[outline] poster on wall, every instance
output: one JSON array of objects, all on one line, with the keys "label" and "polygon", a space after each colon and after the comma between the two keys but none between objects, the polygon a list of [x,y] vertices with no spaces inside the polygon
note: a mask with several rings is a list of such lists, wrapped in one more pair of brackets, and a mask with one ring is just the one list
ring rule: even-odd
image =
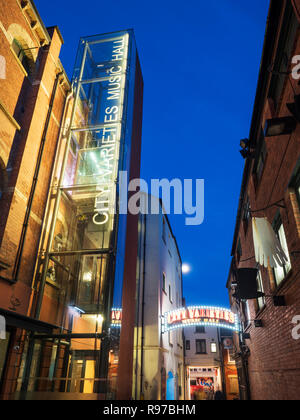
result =
[{"label": "poster on wall", "polygon": [[201,399],[205,398],[206,400],[208,394],[216,392],[215,391],[215,383],[214,378],[210,377],[201,377],[196,379],[192,379],[190,382],[190,389],[191,399],[194,400]]}]

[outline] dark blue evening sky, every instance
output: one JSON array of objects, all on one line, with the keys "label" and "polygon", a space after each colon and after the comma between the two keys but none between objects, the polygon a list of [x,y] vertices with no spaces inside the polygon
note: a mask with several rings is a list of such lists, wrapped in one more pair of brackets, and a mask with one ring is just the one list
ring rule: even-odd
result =
[{"label": "dark blue evening sky", "polygon": [[79,37],[130,28],[134,28],[142,67],[145,85],[142,166],[142,177],[148,180],[152,178],[205,178],[205,223],[198,227],[185,227],[184,216],[169,216],[183,260],[192,266],[192,272],[184,278],[184,294],[189,304],[218,304],[228,306],[228,296],[225,288],[230,262],[230,255],[243,167],[243,160],[239,154],[239,140],[248,136],[250,125],[264,37],[268,6],[268,0],[253,0],[249,2],[234,0],[185,0],[154,0],[150,1],[131,0],[97,1],[93,0],[35,0],[37,8],[46,26],[58,25],[65,40],[61,56],[62,63],[71,79]]}]

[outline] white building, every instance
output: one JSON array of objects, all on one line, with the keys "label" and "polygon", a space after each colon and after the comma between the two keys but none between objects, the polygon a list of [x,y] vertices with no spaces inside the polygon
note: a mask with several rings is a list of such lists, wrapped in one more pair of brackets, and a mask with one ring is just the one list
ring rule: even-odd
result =
[{"label": "white building", "polygon": [[133,398],[149,400],[184,399],[184,362],[183,333],[181,329],[167,333],[162,333],[161,318],[164,313],[182,307],[182,264],[176,240],[172,232],[167,216],[161,213],[157,215],[142,215],[140,219],[140,254],[138,270],[137,323],[135,334],[135,353]]},{"label": "white building", "polygon": [[218,334],[218,328],[212,327],[191,326],[184,328],[185,348],[186,389],[186,399],[197,399],[201,391],[208,393],[212,391],[222,390],[221,354],[220,350]]}]

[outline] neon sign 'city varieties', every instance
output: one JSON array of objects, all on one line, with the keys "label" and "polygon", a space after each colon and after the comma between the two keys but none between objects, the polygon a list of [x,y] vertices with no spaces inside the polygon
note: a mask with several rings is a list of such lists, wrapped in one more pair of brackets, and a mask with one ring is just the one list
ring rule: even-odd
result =
[{"label": "neon sign 'city varieties'", "polygon": [[[108,70],[108,88],[103,91],[107,94],[103,99],[107,105],[105,109],[104,124],[100,157],[100,162],[104,184],[98,187],[99,191],[95,199],[95,212],[93,218],[93,222],[97,225],[103,225],[108,222],[110,214],[114,213],[115,201],[115,181],[118,159],[120,136],[121,138],[121,126],[120,122],[123,116],[124,100],[124,92],[126,80],[126,72],[128,52],[128,34],[126,34],[120,39],[114,40],[112,44],[111,61],[112,65]],[[98,64],[98,67],[103,65]]]},{"label": "neon sign 'city varieties'", "polygon": [[191,326],[211,326],[229,329],[235,331],[239,331],[238,319],[236,315],[228,309],[215,307],[197,306],[183,308],[165,313],[162,319],[162,333],[178,328],[181,328]]}]

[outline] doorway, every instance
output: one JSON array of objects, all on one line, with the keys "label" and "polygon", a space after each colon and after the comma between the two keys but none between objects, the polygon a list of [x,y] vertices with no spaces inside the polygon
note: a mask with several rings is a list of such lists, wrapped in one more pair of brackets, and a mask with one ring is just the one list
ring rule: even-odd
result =
[{"label": "doorway", "polygon": [[10,332],[6,332],[6,338],[4,339],[0,339],[0,390],[2,387],[2,382],[4,374],[6,363],[8,353],[10,338]]},{"label": "doorway", "polygon": [[172,372],[169,372],[167,382],[167,395],[166,399],[169,400],[175,400],[175,380],[174,376]]}]

